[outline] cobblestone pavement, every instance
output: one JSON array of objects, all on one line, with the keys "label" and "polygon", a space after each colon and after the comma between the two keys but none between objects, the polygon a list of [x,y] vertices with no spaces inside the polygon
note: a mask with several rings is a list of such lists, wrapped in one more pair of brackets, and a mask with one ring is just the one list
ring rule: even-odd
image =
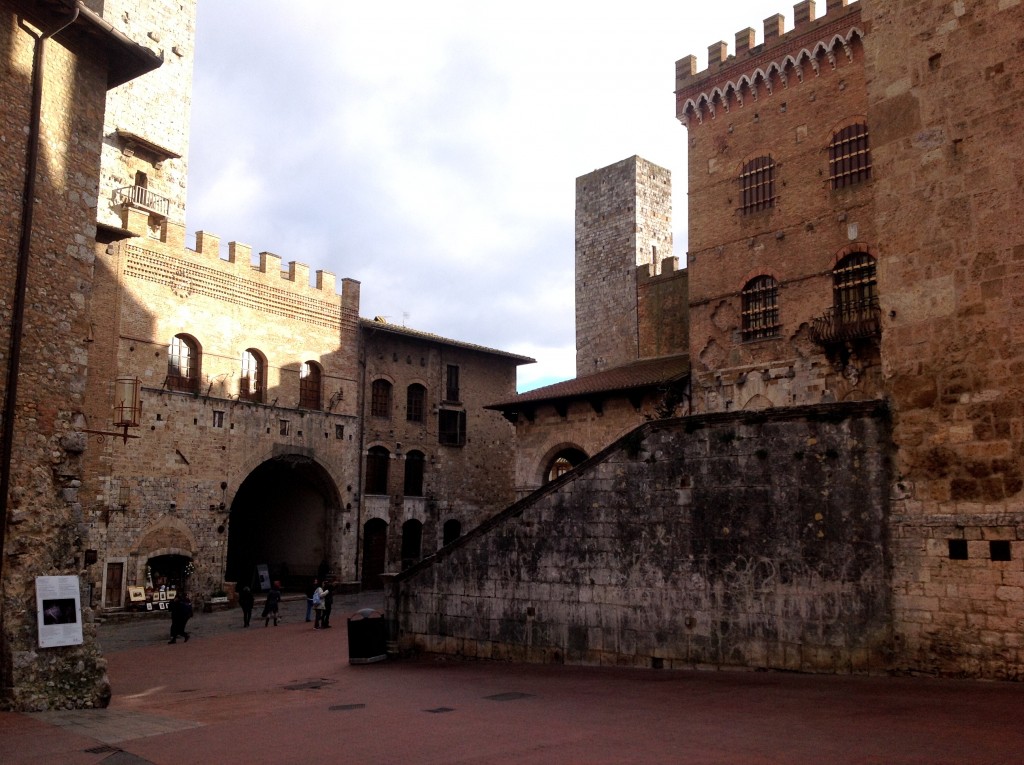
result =
[{"label": "cobblestone pavement", "polygon": [[197,615],[190,624],[191,641],[167,646],[168,621],[154,618],[100,625],[100,640],[106,652],[114,694],[110,709],[24,715],[0,713],[0,764],[34,763],[131,765],[195,763],[297,763],[322,762],[428,764],[541,763],[766,763],[951,764],[1024,762],[1024,685],[909,678],[817,676],[766,672],[695,672],[522,665],[429,658],[349,665],[346,616],[359,608],[380,606],[373,594],[336,601],[333,629],[316,632],[304,619],[304,600],[285,601],[281,626],[241,628],[240,610]]}]

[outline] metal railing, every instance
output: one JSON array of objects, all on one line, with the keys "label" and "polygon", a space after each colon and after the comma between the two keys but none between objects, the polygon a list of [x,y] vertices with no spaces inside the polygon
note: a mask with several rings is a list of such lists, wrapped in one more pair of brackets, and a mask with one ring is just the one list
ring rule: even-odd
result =
[{"label": "metal railing", "polygon": [[116,203],[138,206],[166,217],[169,213],[169,200],[150,191],[145,187],[135,185],[116,189]]},{"label": "metal railing", "polygon": [[821,345],[827,345],[857,339],[879,336],[881,332],[880,309],[876,297],[868,300],[834,306],[830,308],[821,316],[811,319],[810,336],[813,341]]}]

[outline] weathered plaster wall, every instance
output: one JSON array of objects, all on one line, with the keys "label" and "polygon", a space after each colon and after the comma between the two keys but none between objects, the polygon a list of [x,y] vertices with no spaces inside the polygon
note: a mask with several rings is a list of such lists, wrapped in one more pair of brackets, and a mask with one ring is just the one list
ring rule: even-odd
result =
[{"label": "weathered plaster wall", "polygon": [[833,672],[878,670],[888,665],[891,646],[887,519],[887,418],[876,402],[750,413],[710,415],[650,423],[400,577],[390,598],[403,647],[461,655],[534,661],[645,666],[751,666]]}]

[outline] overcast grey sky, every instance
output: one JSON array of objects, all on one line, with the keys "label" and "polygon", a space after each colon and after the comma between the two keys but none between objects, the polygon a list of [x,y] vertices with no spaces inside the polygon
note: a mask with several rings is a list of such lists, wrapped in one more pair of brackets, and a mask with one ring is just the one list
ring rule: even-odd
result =
[{"label": "overcast grey sky", "polygon": [[188,231],[205,230],[296,261],[361,281],[361,313],[452,338],[535,357],[539,363],[519,368],[520,391],[574,376],[574,178],[637,153],[673,172],[675,252],[683,260],[686,248],[686,131],[674,116],[674,63],[684,55],[696,54],[699,70],[707,66],[707,45],[725,39],[733,52],[735,32],[750,26],[763,42],[762,19],[781,12],[792,29],[792,4],[777,5],[770,0],[731,0],[720,5],[642,0],[626,3],[458,1],[369,3],[255,0],[199,0],[187,218]]}]

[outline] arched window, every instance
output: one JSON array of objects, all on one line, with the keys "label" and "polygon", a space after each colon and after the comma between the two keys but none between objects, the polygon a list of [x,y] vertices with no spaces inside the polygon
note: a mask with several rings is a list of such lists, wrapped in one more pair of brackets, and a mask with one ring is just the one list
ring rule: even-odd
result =
[{"label": "arched window", "polygon": [[461,536],[461,522],[455,519],[448,519],[443,526],[443,546],[450,544]]},{"label": "arched window", "polygon": [[320,365],[313,361],[307,361],[302,364],[300,369],[299,390],[300,394],[299,407],[304,409],[315,410],[321,409],[322,391],[322,371]]},{"label": "arched window", "polygon": [[365,493],[373,495],[386,495],[388,491],[388,477],[390,454],[386,448],[380,446],[370,447],[367,453],[366,460]]},{"label": "arched window", "polygon": [[166,382],[168,389],[192,392],[198,392],[200,373],[200,348],[198,342],[189,335],[177,334],[171,341],[168,351],[168,368]]},{"label": "arched window", "polygon": [[839,320],[849,322],[863,318],[873,311],[877,305],[876,263],[872,256],[863,252],[857,252],[846,256],[833,268],[833,297],[834,313]]},{"label": "arched window", "polygon": [[239,382],[239,398],[256,402],[264,402],[266,375],[266,360],[261,352],[253,348],[249,348],[242,354],[241,369],[241,374]]},{"label": "arched window", "polygon": [[423,496],[423,488],[425,457],[423,453],[419,451],[411,451],[406,454],[405,463],[404,488],[404,495],[416,497]]},{"label": "arched window", "polygon": [[742,340],[752,340],[776,336],[779,334],[778,287],[776,280],[772,276],[763,275],[755,278],[747,283],[742,292]]},{"label": "arched window", "polygon": [[422,531],[422,523],[418,520],[414,519],[410,519],[403,524],[402,531],[402,541],[401,546],[402,568],[407,568],[415,563],[419,560],[421,553]]},{"label": "arched window", "polygon": [[414,422],[424,422],[425,414],[426,388],[422,385],[414,383],[408,386],[407,391],[407,405],[406,409],[407,421]]},{"label": "arched window", "polygon": [[372,382],[371,395],[371,416],[390,418],[391,412],[391,402],[392,386],[390,382],[384,379],[378,379]]},{"label": "arched window", "polygon": [[769,154],[751,160],[743,165],[740,176],[741,214],[748,214],[768,209],[774,206],[775,198],[775,162]]},{"label": "arched window", "polygon": [[871,162],[868,140],[868,128],[866,122],[862,122],[846,126],[833,134],[829,144],[829,175],[832,189],[844,188],[870,178]]},{"label": "arched window", "polygon": [[566,448],[558,452],[551,461],[546,470],[546,480],[549,481],[553,480],[577,466],[587,459],[587,455],[581,450],[574,448]]}]

